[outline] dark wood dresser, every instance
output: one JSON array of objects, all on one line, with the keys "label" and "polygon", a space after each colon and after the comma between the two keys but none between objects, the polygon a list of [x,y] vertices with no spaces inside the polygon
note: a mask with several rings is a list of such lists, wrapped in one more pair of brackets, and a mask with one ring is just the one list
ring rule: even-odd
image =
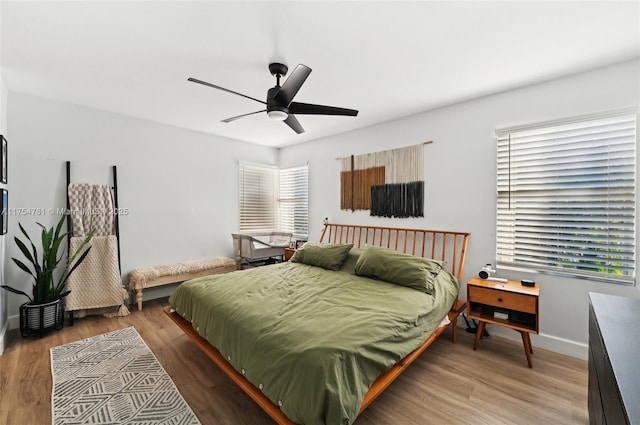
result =
[{"label": "dark wood dresser", "polygon": [[603,424],[614,425],[633,424],[640,425],[640,332],[638,321],[640,314],[640,299],[635,299],[597,293],[589,293],[590,300],[589,317],[589,361],[588,404],[590,424],[595,425]]}]

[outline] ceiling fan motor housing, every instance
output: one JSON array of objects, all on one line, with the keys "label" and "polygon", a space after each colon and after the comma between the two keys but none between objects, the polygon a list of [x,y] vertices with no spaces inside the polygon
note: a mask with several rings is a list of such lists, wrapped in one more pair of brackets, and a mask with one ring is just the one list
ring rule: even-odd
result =
[{"label": "ceiling fan motor housing", "polygon": [[278,76],[282,77],[286,75],[288,71],[288,67],[285,65],[281,63],[273,63],[269,64],[269,69],[270,73],[274,76]]},{"label": "ceiling fan motor housing", "polygon": [[275,94],[280,90],[281,86],[274,86],[268,90],[267,99],[267,113],[270,118],[278,120],[284,120],[288,117],[289,111],[287,105],[283,105],[278,102],[275,98]]}]

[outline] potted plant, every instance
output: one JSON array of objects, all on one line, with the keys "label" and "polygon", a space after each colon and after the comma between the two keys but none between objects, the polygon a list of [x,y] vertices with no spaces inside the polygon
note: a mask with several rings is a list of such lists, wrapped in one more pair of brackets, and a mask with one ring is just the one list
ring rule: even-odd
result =
[{"label": "potted plant", "polygon": [[66,282],[71,274],[84,260],[90,251],[91,247],[85,248],[93,236],[93,231],[84,239],[81,245],[74,253],[70,255],[64,269],[61,273],[57,270],[64,257],[64,249],[59,253],[62,243],[66,239],[67,233],[60,234],[67,215],[63,215],[55,227],[47,228],[43,224],[37,223],[41,228],[42,255],[40,259],[35,244],[20,223],[19,226],[20,230],[30,245],[30,250],[26,244],[16,236],[14,239],[19,249],[28,261],[29,265],[15,258],[11,258],[19,268],[29,274],[34,279],[31,296],[25,292],[6,285],[0,287],[14,293],[25,296],[30,300],[20,306],[20,328],[24,338],[34,331],[40,331],[42,336],[44,330],[51,328],[62,329],[64,321],[64,311],[63,298],[71,292],[66,289]]}]

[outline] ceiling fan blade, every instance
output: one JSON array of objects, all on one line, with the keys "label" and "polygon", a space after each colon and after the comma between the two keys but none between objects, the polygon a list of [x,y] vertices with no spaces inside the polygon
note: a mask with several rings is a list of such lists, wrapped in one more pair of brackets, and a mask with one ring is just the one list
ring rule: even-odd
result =
[{"label": "ceiling fan blade", "polygon": [[193,78],[188,78],[188,81],[200,84],[214,88],[220,90],[233,94],[241,96],[258,102],[264,104],[266,104],[266,102],[234,91],[215,85],[204,81]]},{"label": "ceiling fan blade", "polygon": [[304,129],[294,115],[290,114],[289,114],[287,118],[284,122],[286,124],[298,134],[304,133],[305,131]]},{"label": "ceiling fan blade", "polygon": [[280,89],[274,96],[274,99],[280,104],[285,106],[289,105],[311,72],[313,70],[305,65],[299,64],[289,76]]},{"label": "ceiling fan blade", "polygon": [[295,102],[291,102],[288,108],[290,113],[295,114],[331,115],[356,116],[359,111],[351,109],[328,106]]},{"label": "ceiling fan blade", "polygon": [[241,118],[252,115],[264,112],[266,112],[266,108],[265,110],[262,110],[245,114],[221,120],[221,122],[228,123]]}]

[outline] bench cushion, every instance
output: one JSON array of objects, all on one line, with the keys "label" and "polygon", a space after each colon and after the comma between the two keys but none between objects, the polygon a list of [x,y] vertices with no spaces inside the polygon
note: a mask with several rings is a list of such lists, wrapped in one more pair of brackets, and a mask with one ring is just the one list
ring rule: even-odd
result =
[{"label": "bench cushion", "polygon": [[137,289],[157,286],[163,284],[174,283],[206,275],[222,273],[233,271],[237,269],[236,263],[233,259],[225,257],[211,259],[181,262],[175,264],[152,267],[145,267],[136,269],[130,272],[130,289]]}]

